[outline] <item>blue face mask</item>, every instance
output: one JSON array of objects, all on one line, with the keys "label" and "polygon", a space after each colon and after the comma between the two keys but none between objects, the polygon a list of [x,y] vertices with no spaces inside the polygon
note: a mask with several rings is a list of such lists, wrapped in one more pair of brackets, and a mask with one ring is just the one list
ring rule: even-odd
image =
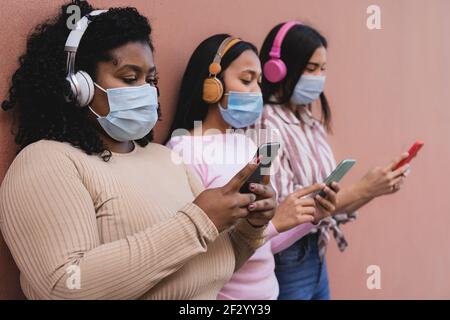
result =
[{"label": "blue face mask", "polygon": [[242,128],[247,127],[255,123],[259,116],[261,115],[263,107],[263,99],[261,93],[241,92],[230,92],[225,95],[228,95],[228,103],[227,108],[222,107],[219,102],[220,112],[223,118],[228,124],[234,128]]},{"label": "blue face mask", "polygon": [[300,79],[296,85],[293,93],[291,97],[291,102],[297,105],[305,105],[309,104],[318,99],[320,95],[324,89],[325,80],[326,76],[302,75]]},{"label": "blue face mask", "polygon": [[109,107],[110,111],[108,115],[104,117],[100,116],[89,106],[90,110],[98,117],[97,120],[108,135],[115,140],[121,142],[141,139],[147,135],[152,130],[156,123],[158,118],[158,100],[156,88],[147,84],[137,87],[126,87],[109,89],[105,90],[94,82],[95,86],[107,94]]}]

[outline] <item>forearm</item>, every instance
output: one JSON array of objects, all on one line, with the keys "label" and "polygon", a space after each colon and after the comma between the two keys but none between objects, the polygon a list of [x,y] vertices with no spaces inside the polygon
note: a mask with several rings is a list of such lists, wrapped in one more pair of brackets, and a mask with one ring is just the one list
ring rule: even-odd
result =
[{"label": "forearm", "polygon": [[370,202],[374,198],[368,198],[366,199],[361,199],[354,202],[342,210],[341,212],[344,211],[350,213],[354,212],[356,211]]},{"label": "forearm", "polygon": [[[218,232],[199,207],[191,204],[182,209],[171,219],[120,240],[95,246],[90,249],[77,252],[76,248],[66,248],[60,252],[50,252],[41,247],[41,255],[29,250],[25,256],[18,257],[19,267],[31,284],[39,299],[136,299],[149,290],[159,282],[174,273],[188,261],[197,255],[207,250],[207,244],[217,238]],[[39,262],[29,257],[49,256],[53,258]],[[15,243],[14,235],[5,232],[9,243]],[[13,244],[13,251],[17,257],[18,253]],[[55,260],[60,260],[61,264],[54,264]],[[32,249],[28,246],[24,249]]]},{"label": "forearm", "polygon": [[281,252],[289,247],[304,236],[310,233],[314,226],[313,224],[309,223],[304,223],[289,230],[279,234],[276,236],[270,239],[272,251],[273,255],[274,254]]},{"label": "forearm", "polygon": [[360,183],[354,183],[348,187],[341,189],[337,194],[337,203],[335,213],[344,212],[354,212],[371,201],[374,198],[364,192],[364,188],[362,187]]}]

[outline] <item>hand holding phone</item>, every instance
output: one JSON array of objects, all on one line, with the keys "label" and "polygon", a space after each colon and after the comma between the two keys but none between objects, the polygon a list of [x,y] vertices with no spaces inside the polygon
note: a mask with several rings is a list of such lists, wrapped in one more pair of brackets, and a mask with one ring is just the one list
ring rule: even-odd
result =
[{"label": "hand holding phone", "polygon": [[[353,166],[356,162],[356,160],[350,159],[346,159],[339,163],[338,165],[329,176],[325,179],[324,184],[330,188],[333,182],[339,182],[348,172]],[[324,198],[327,197],[323,189],[312,194],[312,197],[319,195]]]},{"label": "hand holding phone", "polygon": [[259,184],[251,194],[242,195],[239,191],[241,187],[254,171],[258,169],[258,165],[256,161],[251,161],[243,168],[226,184],[223,187],[207,189],[202,192],[194,199],[193,203],[202,209],[220,232],[232,226],[240,219],[247,219],[249,223],[257,227],[267,224],[273,216],[275,211],[276,206],[275,191],[269,186],[264,188]]},{"label": "hand holding phone", "polygon": [[250,183],[268,184],[270,180],[269,170],[274,159],[277,157],[279,148],[280,148],[280,143],[276,142],[272,142],[270,143],[266,143],[260,146],[257,151],[256,157],[261,156],[260,164],[258,169],[256,169],[243,185],[240,190],[241,193],[250,193],[249,186]]},{"label": "hand holding phone", "polygon": [[422,147],[423,147],[424,143],[423,141],[418,141],[413,144],[413,146],[409,149],[408,154],[409,154],[408,157],[402,160],[394,167],[393,171],[394,171],[403,166],[409,163],[417,154]]}]

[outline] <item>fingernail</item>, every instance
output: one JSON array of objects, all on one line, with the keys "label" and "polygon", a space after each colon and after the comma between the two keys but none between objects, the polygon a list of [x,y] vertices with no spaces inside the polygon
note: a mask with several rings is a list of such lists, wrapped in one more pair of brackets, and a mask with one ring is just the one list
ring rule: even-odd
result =
[{"label": "fingernail", "polygon": [[249,208],[250,211],[254,210],[256,205],[252,203],[253,204],[250,204],[248,208]]},{"label": "fingernail", "polygon": [[256,186],[254,183],[253,183],[251,183],[249,187],[251,191],[252,189],[252,191],[255,190]]},{"label": "fingernail", "polygon": [[406,177],[411,173],[411,169],[409,167],[403,174],[404,177]]}]

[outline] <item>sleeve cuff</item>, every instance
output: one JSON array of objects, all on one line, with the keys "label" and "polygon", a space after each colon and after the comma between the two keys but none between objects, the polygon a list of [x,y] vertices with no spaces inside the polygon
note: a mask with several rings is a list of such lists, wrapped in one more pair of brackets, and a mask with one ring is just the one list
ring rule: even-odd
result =
[{"label": "sleeve cuff", "polygon": [[276,229],[272,222],[269,222],[268,226],[267,227],[265,233],[266,231],[266,240],[269,240],[279,235],[280,234]]},{"label": "sleeve cuff", "polygon": [[252,240],[256,240],[260,239],[264,237],[263,235],[265,232],[267,228],[267,226],[258,227],[254,227],[246,220],[248,219],[241,219],[235,226],[236,230],[240,233],[245,236],[245,238]]}]

